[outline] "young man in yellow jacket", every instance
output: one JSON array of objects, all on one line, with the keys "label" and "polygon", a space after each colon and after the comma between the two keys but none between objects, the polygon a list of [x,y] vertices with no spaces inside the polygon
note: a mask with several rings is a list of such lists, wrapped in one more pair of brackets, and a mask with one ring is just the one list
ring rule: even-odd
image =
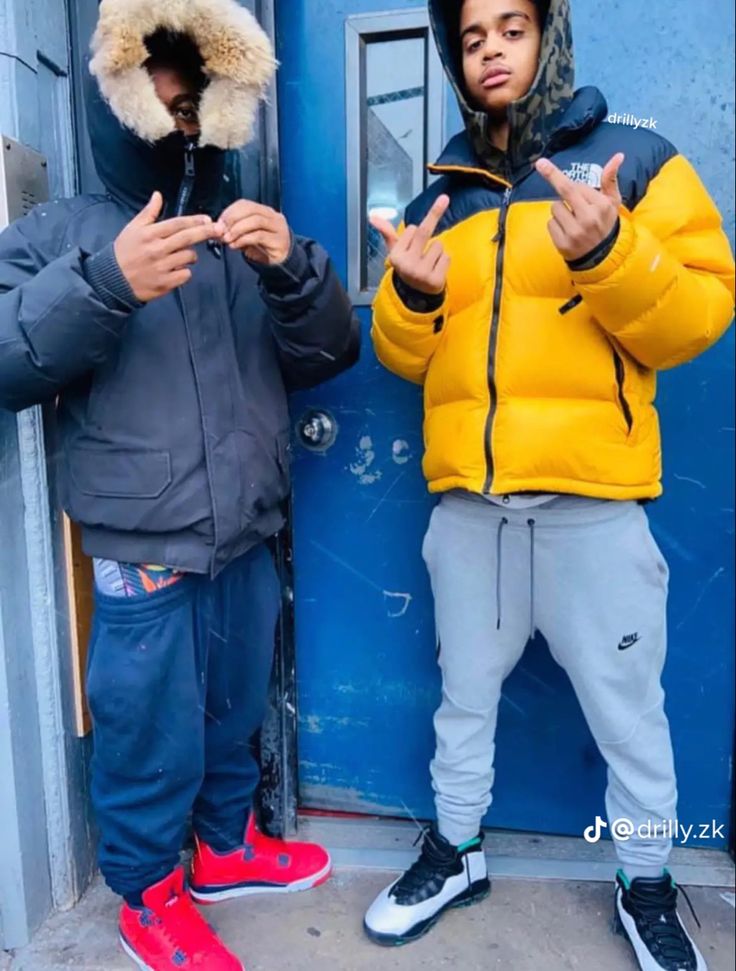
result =
[{"label": "young man in yellow jacket", "polygon": [[[403,234],[381,219],[373,221],[389,248],[389,267],[376,298],[373,335],[377,355],[388,369],[425,387],[425,471],[432,492],[441,494],[423,547],[435,598],[444,697],[435,719],[437,750],[431,768],[438,815],[416,864],[377,898],[365,918],[366,931],[381,944],[405,943],[425,933],[447,908],[480,899],[489,889],[480,825],[491,801],[495,731],[501,688],[537,628],[571,679],[592,732],[609,768],[607,815],[640,824],[676,818],[676,780],[661,678],[666,650],[667,566],[655,543],[641,503],[661,494],[660,435],[654,402],[657,371],[691,360],[719,339],[733,318],[734,264],[718,211],[690,164],[656,132],[604,123],[608,107],[595,87],[574,92],[569,0],[429,0],[435,36],[467,124],[431,170],[442,177],[408,207]],[[666,869],[672,841],[663,836],[615,841],[621,867],[616,878],[616,913],[644,971],[704,971],[706,964],[677,915],[677,888]]]}]

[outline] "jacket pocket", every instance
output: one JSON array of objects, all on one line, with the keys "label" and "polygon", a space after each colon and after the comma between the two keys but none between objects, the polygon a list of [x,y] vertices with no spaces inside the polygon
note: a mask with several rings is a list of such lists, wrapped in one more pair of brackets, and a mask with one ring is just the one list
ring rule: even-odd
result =
[{"label": "jacket pocket", "polygon": [[69,461],[71,481],[81,495],[114,498],[157,499],[172,482],[170,452],[111,448],[97,448],[75,447],[71,452]]},{"label": "jacket pocket", "polygon": [[67,470],[66,509],[72,519],[88,526],[123,531],[164,532],[173,527],[164,508],[167,499],[162,498],[172,481],[171,457],[169,451],[155,451],[114,448],[97,448],[77,446],[70,449]]},{"label": "jacket pocket", "polygon": [[614,347],[612,350],[616,378],[618,401],[627,426],[627,432],[630,436],[633,428],[633,414],[625,393],[625,384],[626,374],[625,365],[623,359]]}]

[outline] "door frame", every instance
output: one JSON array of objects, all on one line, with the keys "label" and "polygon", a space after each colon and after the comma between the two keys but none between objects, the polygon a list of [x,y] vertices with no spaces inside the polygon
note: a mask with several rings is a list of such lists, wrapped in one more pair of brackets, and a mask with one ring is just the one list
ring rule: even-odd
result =
[{"label": "door frame", "polygon": [[[267,715],[260,736],[261,780],[258,799],[259,813],[264,829],[273,835],[294,836],[298,826],[298,700],[297,687],[291,497],[286,502],[286,524],[274,541],[273,550],[282,590],[282,607],[277,628],[274,663]],[[275,75],[270,84],[266,101],[261,105],[257,137],[241,154],[241,188],[245,197],[257,197],[262,203],[281,210],[281,185],[277,81]],[[276,0],[241,0],[254,13],[276,48]],[[257,183],[252,174],[254,170],[258,172]]]}]

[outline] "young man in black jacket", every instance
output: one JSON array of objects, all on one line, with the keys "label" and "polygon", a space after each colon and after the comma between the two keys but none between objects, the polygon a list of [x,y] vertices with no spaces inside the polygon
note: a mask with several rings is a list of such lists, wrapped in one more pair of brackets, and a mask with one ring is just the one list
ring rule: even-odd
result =
[{"label": "young man in black jacket", "polygon": [[[0,235],[0,407],[16,410],[58,398],[64,507],[82,527],[85,551],[95,559],[96,609],[88,672],[88,695],[94,723],[92,794],[101,835],[100,866],[109,886],[124,898],[120,921],[122,945],[139,967],[157,970],[201,966],[217,971],[242,968],[192,906],[265,890],[307,889],[329,876],[330,859],[320,847],[269,840],[256,828],[251,804],[259,773],[249,745],[264,716],[280,596],[278,580],[266,542],[283,524],[282,504],[289,492],[287,390],[319,383],[353,364],[359,350],[358,322],[326,254],[317,243],[293,235],[281,214],[247,200],[228,201],[227,151],[247,142],[258,103],[275,67],[270,42],[251,15],[232,0],[102,0],[89,81],[88,119],[97,168],[107,193],[44,204]],[[187,887],[179,856],[190,812],[197,840],[191,888]]]}]

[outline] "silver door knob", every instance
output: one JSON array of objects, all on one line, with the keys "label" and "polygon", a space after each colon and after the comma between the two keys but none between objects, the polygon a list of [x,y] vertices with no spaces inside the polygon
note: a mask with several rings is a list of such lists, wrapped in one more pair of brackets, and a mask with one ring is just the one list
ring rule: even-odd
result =
[{"label": "silver door knob", "polygon": [[328,412],[320,410],[310,410],[297,422],[297,434],[300,442],[304,448],[313,451],[325,451],[333,445],[336,439],[338,430],[336,421]]}]

